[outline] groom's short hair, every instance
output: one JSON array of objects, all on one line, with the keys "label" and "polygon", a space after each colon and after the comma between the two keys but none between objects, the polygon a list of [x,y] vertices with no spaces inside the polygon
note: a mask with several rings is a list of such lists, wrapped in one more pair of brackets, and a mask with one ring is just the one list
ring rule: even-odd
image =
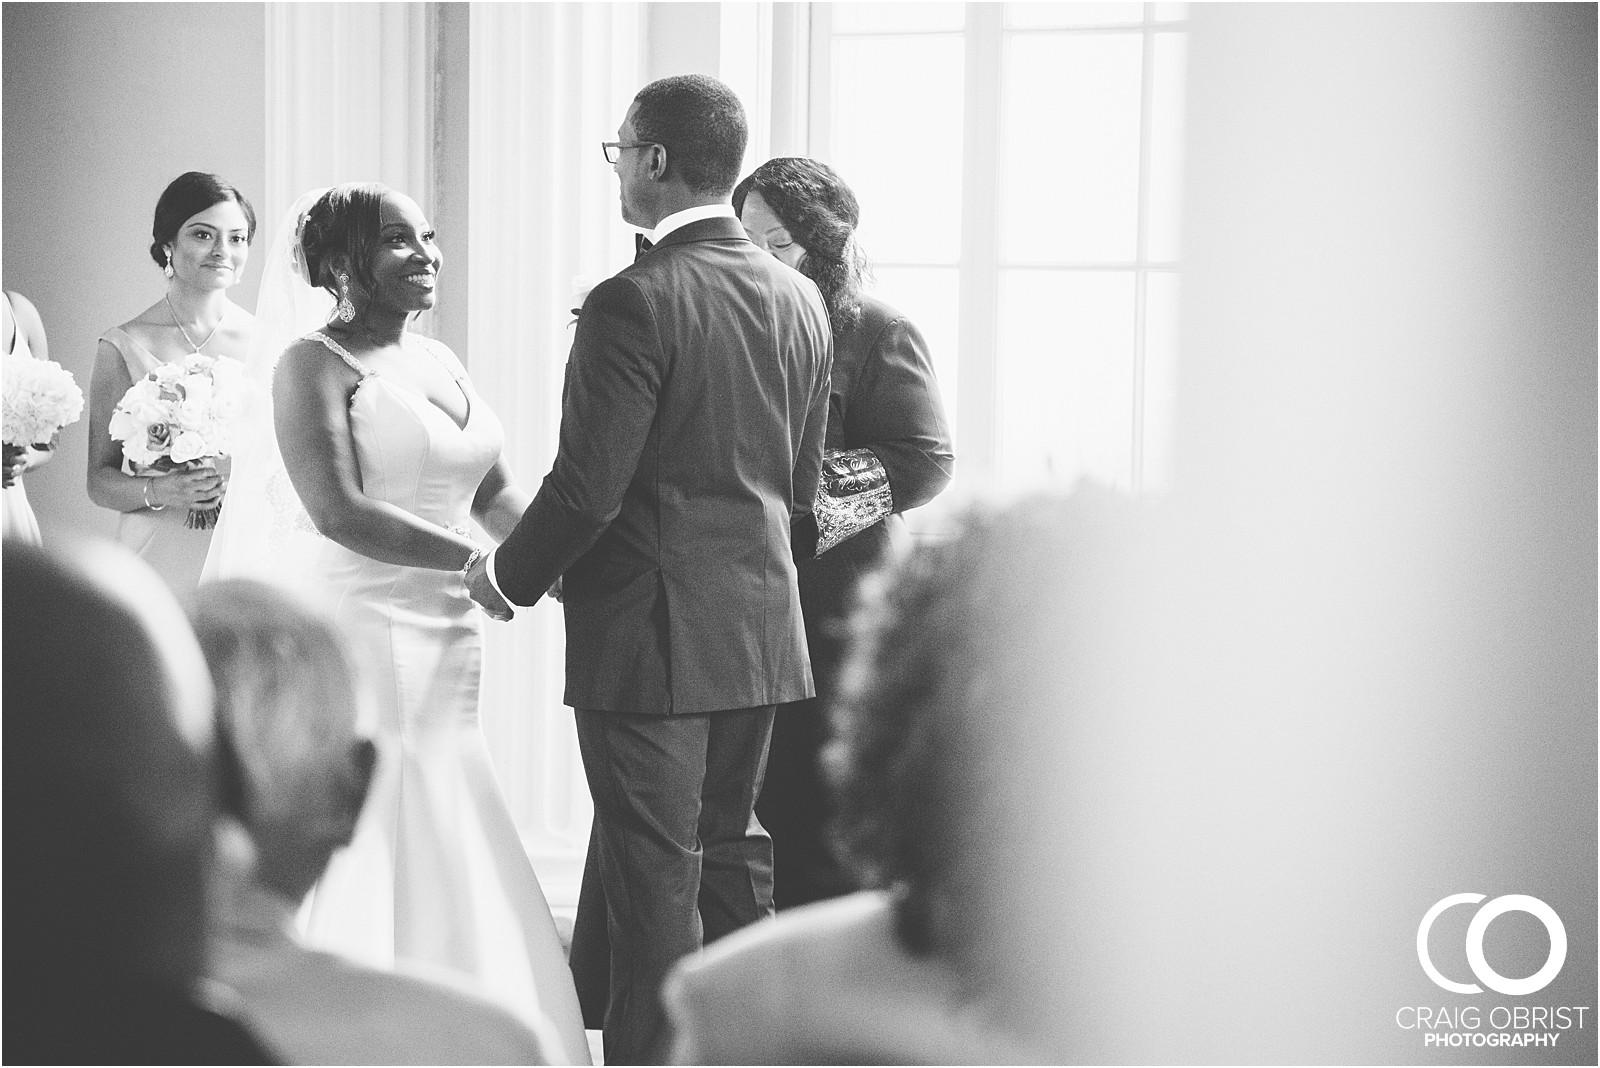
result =
[{"label": "groom's short hair", "polygon": [[736,94],[725,83],[705,75],[691,74],[660,79],[641,89],[635,98],[634,133],[639,140],[663,145],[667,150],[668,164],[694,192],[721,195],[729,194],[738,179],[749,134],[744,109]]}]

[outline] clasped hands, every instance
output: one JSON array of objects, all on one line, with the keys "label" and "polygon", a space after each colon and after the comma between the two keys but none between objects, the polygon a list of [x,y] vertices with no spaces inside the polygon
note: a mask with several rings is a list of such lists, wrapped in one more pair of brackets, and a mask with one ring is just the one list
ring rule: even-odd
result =
[{"label": "clasped hands", "polygon": [[[497,592],[488,575],[488,553],[478,557],[463,574],[470,597],[486,614],[497,621],[510,621],[514,616],[514,607]],[[558,602],[562,599],[561,582],[559,577],[547,593]]]}]

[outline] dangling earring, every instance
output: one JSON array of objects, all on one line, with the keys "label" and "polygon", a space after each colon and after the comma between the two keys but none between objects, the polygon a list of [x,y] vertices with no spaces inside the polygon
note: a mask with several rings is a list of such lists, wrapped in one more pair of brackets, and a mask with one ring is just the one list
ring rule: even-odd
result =
[{"label": "dangling earring", "polygon": [[336,313],[341,322],[348,323],[352,321],[355,316],[355,309],[349,298],[348,291],[349,275],[340,271],[336,276],[339,283],[340,298],[336,308]]},{"label": "dangling earring", "polygon": [[172,263],[171,251],[167,249],[166,256],[166,261],[163,267],[163,274],[167,279],[171,279],[174,275],[174,269]]}]

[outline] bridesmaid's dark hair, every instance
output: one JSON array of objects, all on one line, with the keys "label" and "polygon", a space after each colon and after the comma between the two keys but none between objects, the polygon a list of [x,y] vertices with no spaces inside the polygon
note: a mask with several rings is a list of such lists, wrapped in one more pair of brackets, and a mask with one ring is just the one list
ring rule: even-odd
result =
[{"label": "bridesmaid's dark hair", "polygon": [[858,202],[852,190],[830,166],[806,157],[779,157],[762,164],[733,189],[732,204],[741,217],[745,200],[752,191],[758,193],[806,252],[797,269],[817,284],[826,305],[834,335],[843,334],[860,319],[860,294],[868,271],[868,263],[853,239],[860,216]]},{"label": "bridesmaid's dark hair", "polygon": [[331,188],[309,209],[302,224],[300,242],[309,281],[338,297],[338,285],[335,276],[335,261],[342,258],[348,262],[350,273],[361,289],[369,291],[375,286],[369,261],[379,239],[382,200],[392,190],[379,183],[346,183]]},{"label": "bridesmaid's dark hair", "polygon": [[152,229],[153,242],[149,252],[157,265],[164,268],[167,264],[166,246],[175,240],[179,230],[188,219],[218,203],[231,200],[238,204],[247,221],[247,240],[253,242],[256,230],[256,218],[251,204],[237,188],[218,175],[206,172],[190,171],[173,180],[164,190],[156,205]]}]

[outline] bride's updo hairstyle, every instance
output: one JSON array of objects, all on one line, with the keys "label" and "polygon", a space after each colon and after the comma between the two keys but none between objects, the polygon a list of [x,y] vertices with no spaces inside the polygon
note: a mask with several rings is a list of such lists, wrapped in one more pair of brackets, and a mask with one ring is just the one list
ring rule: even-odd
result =
[{"label": "bride's updo hairstyle", "polygon": [[340,260],[346,261],[352,280],[360,291],[370,292],[375,285],[370,266],[371,253],[378,243],[382,200],[390,188],[377,183],[346,183],[331,188],[309,209],[301,225],[299,242],[308,281],[313,285],[325,289],[338,299],[339,295],[336,273]]},{"label": "bride's updo hairstyle", "polygon": [[824,299],[835,335],[842,334],[860,318],[860,296],[868,266],[853,237],[860,220],[859,203],[852,190],[830,166],[806,157],[778,157],[765,162],[735,186],[731,204],[740,215],[750,192],[758,193],[806,253],[797,269],[816,283]]},{"label": "bride's updo hairstyle", "polygon": [[238,204],[247,221],[247,241],[253,243],[256,230],[256,218],[252,206],[239,190],[219,175],[205,172],[189,171],[172,180],[162,193],[155,208],[150,253],[157,266],[165,268],[168,259],[166,247],[175,241],[179,230],[188,219],[223,201],[232,200]]}]

